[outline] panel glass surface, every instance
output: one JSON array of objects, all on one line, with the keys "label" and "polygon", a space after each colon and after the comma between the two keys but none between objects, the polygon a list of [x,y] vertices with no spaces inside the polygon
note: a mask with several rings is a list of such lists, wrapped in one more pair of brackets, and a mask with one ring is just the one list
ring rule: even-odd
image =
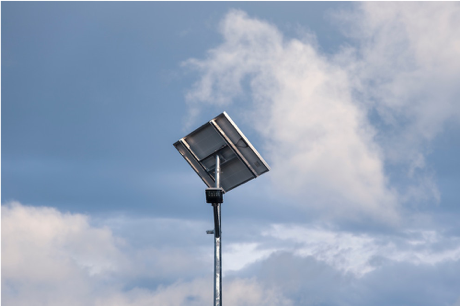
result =
[{"label": "panel glass surface", "polygon": [[256,177],[252,173],[249,169],[248,169],[246,165],[238,159],[234,159],[222,165],[221,166],[221,187],[226,191],[228,191]]},{"label": "panel glass surface", "polygon": [[195,158],[183,144],[179,141],[174,144],[174,145],[179,152],[195,171],[201,178],[205,184],[209,187],[213,187],[214,185],[214,178],[209,175]]},{"label": "panel glass surface", "polygon": [[225,113],[224,113],[215,118],[216,122],[221,128],[227,136],[247,161],[255,172],[259,175],[269,171],[269,167],[257,151],[251,144],[238,128]]},{"label": "panel glass surface", "polygon": [[191,149],[198,158],[200,160],[212,154],[216,151],[227,144],[222,137],[210,124],[206,124],[206,125],[191,134],[185,138]]}]

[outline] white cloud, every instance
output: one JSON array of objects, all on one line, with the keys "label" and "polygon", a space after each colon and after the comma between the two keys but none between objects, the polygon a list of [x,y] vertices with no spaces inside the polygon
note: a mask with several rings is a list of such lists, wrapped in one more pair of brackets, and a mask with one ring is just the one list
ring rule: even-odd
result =
[{"label": "white cloud", "polygon": [[253,242],[251,243],[234,243],[227,245],[223,254],[223,258],[225,258],[225,261],[223,261],[223,272],[225,275],[226,271],[235,271],[240,270],[249,265],[253,263],[267,258],[271,254],[278,250],[273,248],[270,249],[260,248],[262,244]]},{"label": "white cloud", "polygon": [[285,40],[282,35],[274,26],[262,21],[250,18],[242,11],[231,11],[223,20],[221,28],[225,43],[210,51],[205,61],[189,60],[188,64],[202,72],[202,77],[186,97],[193,110],[201,103],[228,105],[232,99],[243,93],[243,84],[248,83],[253,104],[245,107],[253,110],[254,125],[265,138],[265,150],[272,165],[272,176],[275,186],[290,193],[301,193],[303,201],[297,204],[304,207],[307,200],[311,207],[321,208],[325,205],[331,215],[352,218],[362,214],[392,221],[396,218],[396,202],[394,193],[388,188],[384,174],[381,153],[373,140],[374,130],[367,121],[365,112],[352,98],[350,81],[346,71],[318,53],[313,43],[293,39]]},{"label": "white cloud", "polygon": [[77,214],[64,214],[52,208],[43,207],[39,208],[24,206],[18,203],[2,204],[2,299],[6,304],[23,305],[81,305],[87,303],[100,288],[99,282],[110,281],[119,268],[127,260],[119,249],[123,242],[114,237],[108,228],[94,228],[89,225],[87,216]]},{"label": "white cloud", "polygon": [[291,242],[291,247],[283,249],[301,257],[310,256],[321,262],[325,262],[336,269],[345,273],[351,273],[357,277],[361,277],[380,267],[375,263],[375,259],[397,262],[401,262],[413,265],[435,265],[447,262],[460,262],[460,239],[456,237],[446,237],[434,231],[424,230],[405,230],[400,236],[384,235],[357,234],[349,232],[343,232],[305,226],[281,225],[274,225],[268,230],[264,232],[265,236],[273,237],[277,239]]},{"label": "white cloud", "polygon": [[63,214],[52,208],[36,208],[24,206],[16,202],[2,207],[2,254],[3,276],[11,280],[27,278],[32,281],[56,281],[64,279],[77,270],[85,271],[92,276],[117,270],[119,262],[124,260],[123,255],[119,252],[118,245],[123,243],[113,237],[109,228],[93,228],[89,225],[87,216],[76,214]]},{"label": "white cloud", "polygon": [[354,11],[341,14],[339,18],[344,22],[344,32],[355,38],[358,43],[357,56],[349,59],[350,71],[359,85],[355,87],[364,96],[370,110],[375,110],[383,124],[377,136],[385,157],[386,162],[398,165],[413,179],[413,184],[400,196],[403,202],[425,199],[440,201],[440,195],[431,173],[425,162],[425,156],[431,152],[430,142],[451,123],[457,126],[460,118],[460,110],[458,103],[460,92],[458,85],[460,81],[460,60],[458,56],[460,49],[460,4],[453,2],[439,2],[387,3],[368,2],[359,4]]},{"label": "white cloud", "polygon": [[359,41],[361,58],[358,69],[354,71],[362,83],[364,94],[375,103],[374,107],[386,123],[393,128],[392,132],[381,136],[393,145],[385,145],[387,159],[410,161],[415,164],[420,163],[421,146],[423,142],[434,138],[443,128],[448,120],[458,120],[460,113],[458,98],[460,91],[457,85],[460,78],[460,60],[458,56],[460,49],[460,5],[454,2],[446,3],[413,2],[415,3],[362,3],[355,12],[342,15],[342,19],[348,19],[347,24],[353,26],[352,35]]},{"label": "white cloud", "polygon": [[[198,272],[191,276],[187,269],[194,271],[194,266],[200,263],[193,251],[181,250],[173,245],[157,249],[153,246],[131,249],[128,243],[115,236],[109,228],[92,226],[88,217],[80,214],[62,213],[53,208],[24,206],[17,202],[2,205],[2,302],[11,305],[42,305],[46,306],[63,305],[111,305],[128,306],[156,305],[160,306],[203,305],[212,301],[212,275],[203,279]],[[224,282],[226,305],[291,305],[290,301],[273,288],[264,287],[253,279],[232,279]],[[132,286],[136,281],[156,278],[161,283],[167,280],[171,285],[161,285],[155,288],[142,286]],[[150,235],[163,237],[165,232],[155,231]],[[190,277],[186,282],[177,270]],[[160,220],[159,224],[165,224],[167,220]],[[172,224],[178,223],[173,220]],[[170,282],[171,277],[175,278]]]},{"label": "white cloud", "polygon": [[[237,100],[241,103],[248,101],[244,107],[251,114],[246,117],[263,137],[264,153],[272,166],[273,185],[290,194],[297,193],[301,195],[290,200],[299,206],[320,209],[326,218],[359,220],[366,217],[391,223],[398,221],[401,203],[426,201],[439,202],[440,195],[425,159],[428,142],[441,132],[447,122],[458,121],[460,114],[458,105],[460,73],[460,5],[454,3],[361,3],[354,6],[354,10],[337,14],[345,30],[355,39],[356,45],[344,47],[339,53],[331,57],[322,54],[311,39],[287,39],[275,26],[239,11],[230,11],[221,22],[220,31],[224,40],[222,44],[208,51],[205,60],[191,59],[184,64],[200,72],[200,78],[186,96],[192,118],[196,117],[204,105],[227,107]],[[409,182],[406,187],[392,185],[385,170],[386,164],[397,165]]]}]

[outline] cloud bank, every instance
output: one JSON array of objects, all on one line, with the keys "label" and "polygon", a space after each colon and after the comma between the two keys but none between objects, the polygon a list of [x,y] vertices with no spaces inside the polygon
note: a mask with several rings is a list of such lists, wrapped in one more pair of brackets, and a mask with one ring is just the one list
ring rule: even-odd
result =
[{"label": "cloud bank", "polygon": [[[63,213],[53,208],[24,206],[19,203],[2,205],[2,303],[14,305],[137,305],[203,305],[212,301],[212,242],[208,239],[206,254],[199,251],[202,246],[186,245],[163,229],[176,226],[178,220],[153,220],[137,233],[148,232],[155,243],[137,244],[113,233],[114,221],[109,219],[103,221],[112,227],[91,225],[95,222],[86,215]],[[460,266],[459,238],[430,231],[419,230],[407,231],[398,236],[384,235],[376,236],[334,231],[306,226],[274,224],[265,226],[245,245],[231,241],[226,242],[223,255],[225,271],[223,285],[225,303],[232,306],[255,305],[316,305],[321,302],[331,305],[387,305],[390,300],[405,300],[414,305],[432,305],[441,302],[452,306],[459,297],[455,289],[460,282],[457,271]],[[131,231],[134,220],[126,219],[117,223],[124,233]],[[186,231],[190,233],[198,232],[206,236],[194,223]],[[180,272],[176,271],[175,264],[179,264]]]},{"label": "cloud bank", "polygon": [[[152,252],[153,245],[133,248],[123,239],[114,235],[108,227],[92,227],[90,217],[79,214],[64,214],[53,208],[25,206],[18,202],[2,205],[2,302],[11,305],[139,305],[202,305],[212,301],[212,276],[203,278],[194,269],[195,264],[199,266],[201,254],[194,254],[193,249],[183,254],[163,248],[159,248]],[[253,279],[236,278],[225,283],[227,305],[291,305],[289,301],[278,292],[262,285]],[[155,286],[142,285],[142,279],[159,279],[161,285]],[[168,276],[175,274],[175,263],[180,265],[180,275],[171,282]],[[161,231],[151,233],[156,238],[166,235]],[[185,280],[190,271],[193,271],[193,277]],[[189,263],[185,267],[180,263]],[[212,267],[211,261],[208,267]]]},{"label": "cloud bank", "polygon": [[[190,59],[184,64],[199,73],[200,77],[186,96],[192,121],[205,105],[214,105],[222,109],[230,107],[237,110],[239,105],[250,113],[245,119],[263,136],[263,150],[272,166],[271,178],[275,187],[290,194],[298,194],[289,201],[304,209],[320,211],[324,218],[357,220],[366,218],[390,224],[398,222],[405,203],[422,201],[439,202],[439,193],[430,173],[425,164],[426,146],[442,130],[445,123],[460,116],[456,102],[459,95],[460,61],[457,56],[460,44],[459,29],[459,4],[413,3],[408,4],[364,3],[356,5],[353,11],[337,13],[335,18],[350,34],[356,46],[344,46],[339,53],[329,56],[322,53],[313,38],[287,38],[272,24],[249,16],[243,11],[233,10],[226,15],[219,28],[224,42],[209,51],[204,59]],[[393,172],[409,182],[398,186],[392,183],[389,166],[403,170]]]}]

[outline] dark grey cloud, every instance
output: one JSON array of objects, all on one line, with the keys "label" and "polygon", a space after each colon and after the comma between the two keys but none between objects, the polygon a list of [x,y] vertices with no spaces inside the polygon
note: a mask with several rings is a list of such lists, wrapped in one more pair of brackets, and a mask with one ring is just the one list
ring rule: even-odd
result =
[{"label": "dark grey cloud", "polygon": [[454,305],[460,296],[457,290],[460,283],[460,277],[457,272],[460,267],[460,261],[450,261],[435,265],[425,264],[418,265],[409,263],[399,263],[389,260],[380,261],[379,268],[359,278],[351,274],[344,274],[327,264],[312,257],[299,257],[287,252],[279,252],[272,255],[267,259],[251,266],[240,272],[238,276],[256,276],[259,282],[268,287],[273,287],[277,288],[296,305],[356,305],[399,305]]}]

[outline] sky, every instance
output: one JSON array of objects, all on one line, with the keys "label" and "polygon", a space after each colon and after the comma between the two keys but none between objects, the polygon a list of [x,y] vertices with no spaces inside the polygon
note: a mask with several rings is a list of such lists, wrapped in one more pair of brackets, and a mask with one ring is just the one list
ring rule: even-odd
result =
[{"label": "sky", "polygon": [[205,203],[205,186],[172,144],[225,110],[272,168],[269,172],[225,194],[222,210],[223,302],[227,305],[291,305],[354,306],[375,305],[460,306],[460,163],[457,155],[460,149],[460,3],[453,2],[1,2],[1,104],[2,302],[6,305],[77,305],[164,306],[212,304],[213,288],[213,238],[205,232],[213,227],[211,206]]}]

